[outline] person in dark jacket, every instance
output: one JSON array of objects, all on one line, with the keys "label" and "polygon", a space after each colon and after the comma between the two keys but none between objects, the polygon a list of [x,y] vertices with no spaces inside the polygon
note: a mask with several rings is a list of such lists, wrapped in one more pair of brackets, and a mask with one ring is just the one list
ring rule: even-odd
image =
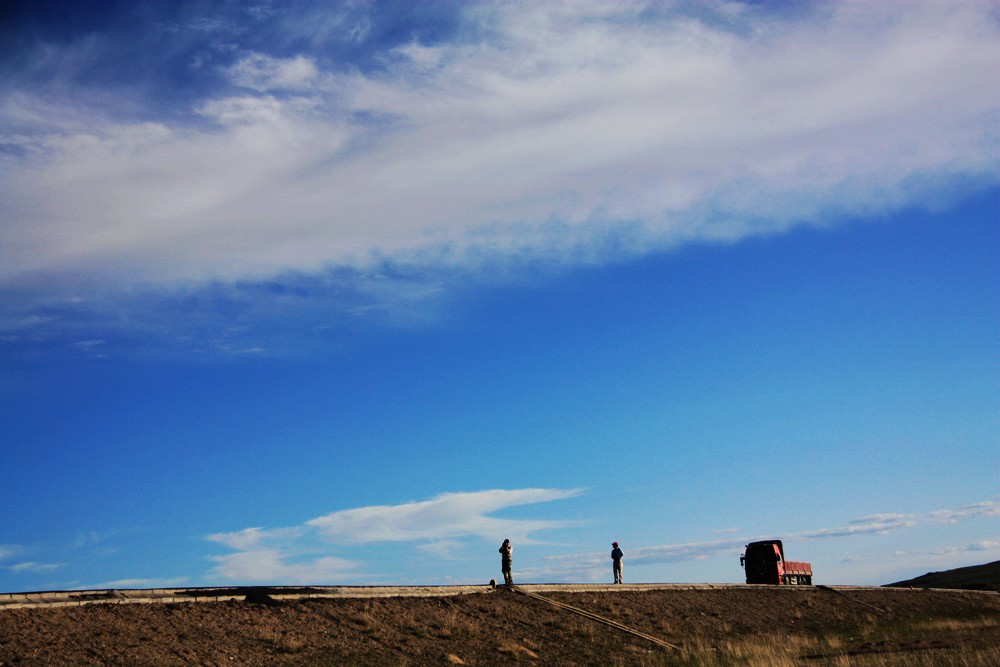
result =
[{"label": "person in dark jacket", "polygon": [[619,548],[619,544],[616,540],[612,545],[611,557],[613,562],[613,566],[614,584],[622,584],[622,565],[623,551]]},{"label": "person in dark jacket", "polygon": [[512,551],[513,549],[509,539],[505,539],[500,547],[499,552],[501,555],[501,567],[504,579],[506,585],[513,585],[512,572],[511,574],[512,564]]}]

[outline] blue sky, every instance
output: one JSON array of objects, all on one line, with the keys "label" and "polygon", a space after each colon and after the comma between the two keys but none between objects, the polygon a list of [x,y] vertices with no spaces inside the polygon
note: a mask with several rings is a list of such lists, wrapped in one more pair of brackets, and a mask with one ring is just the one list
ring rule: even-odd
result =
[{"label": "blue sky", "polygon": [[782,537],[790,558],[813,561],[817,583],[872,584],[1000,558],[1000,88],[1000,14],[995,3],[720,3],[584,3],[4,3],[0,21],[0,590],[260,584],[480,583],[499,576],[498,543],[512,539],[517,581],[610,581],[610,541],[623,544],[626,582],[739,582],[741,547],[753,538]]}]

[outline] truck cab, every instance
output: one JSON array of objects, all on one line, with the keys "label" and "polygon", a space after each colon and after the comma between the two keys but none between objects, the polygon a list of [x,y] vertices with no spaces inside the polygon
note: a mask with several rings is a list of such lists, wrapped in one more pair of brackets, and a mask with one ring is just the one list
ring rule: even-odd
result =
[{"label": "truck cab", "polygon": [[740,558],[741,566],[745,568],[746,584],[797,585],[812,585],[811,563],[789,561],[785,561],[782,540],[765,540],[747,544],[745,552]]}]

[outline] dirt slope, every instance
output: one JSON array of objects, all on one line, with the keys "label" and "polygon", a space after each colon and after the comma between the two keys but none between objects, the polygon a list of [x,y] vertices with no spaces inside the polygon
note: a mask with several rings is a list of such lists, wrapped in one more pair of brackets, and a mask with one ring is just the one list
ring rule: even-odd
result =
[{"label": "dirt slope", "polygon": [[[737,587],[714,590],[623,590],[619,592],[545,593],[547,597],[579,607],[680,647],[675,651],[509,590],[445,597],[348,599],[311,599],[277,602],[267,600],[163,604],[91,604],[83,606],[0,610],[0,665],[281,665],[435,665],[448,664],[631,665],[704,664],[721,649],[744,639],[774,638],[785,645],[794,637],[838,637],[822,650],[848,654],[918,651],[921,655],[953,649],[983,651],[995,645],[1000,625],[1000,594],[926,590]],[[823,654],[812,641],[796,651],[811,653],[809,664],[823,665]]]}]

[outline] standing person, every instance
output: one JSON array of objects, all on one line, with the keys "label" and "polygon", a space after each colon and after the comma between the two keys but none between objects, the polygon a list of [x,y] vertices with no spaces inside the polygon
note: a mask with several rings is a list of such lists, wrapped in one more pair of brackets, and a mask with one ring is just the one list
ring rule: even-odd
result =
[{"label": "standing person", "polygon": [[611,556],[613,563],[614,584],[622,584],[622,565],[623,551],[619,548],[619,544],[616,540],[612,545]]},{"label": "standing person", "polygon": [[512,564],[512,553],[513,549],[509,539],[505,539],[500,547],[499,552],[501,555],[501,567],[504,579],[506,585],[513,585],[512,572],[511,574]]}]

